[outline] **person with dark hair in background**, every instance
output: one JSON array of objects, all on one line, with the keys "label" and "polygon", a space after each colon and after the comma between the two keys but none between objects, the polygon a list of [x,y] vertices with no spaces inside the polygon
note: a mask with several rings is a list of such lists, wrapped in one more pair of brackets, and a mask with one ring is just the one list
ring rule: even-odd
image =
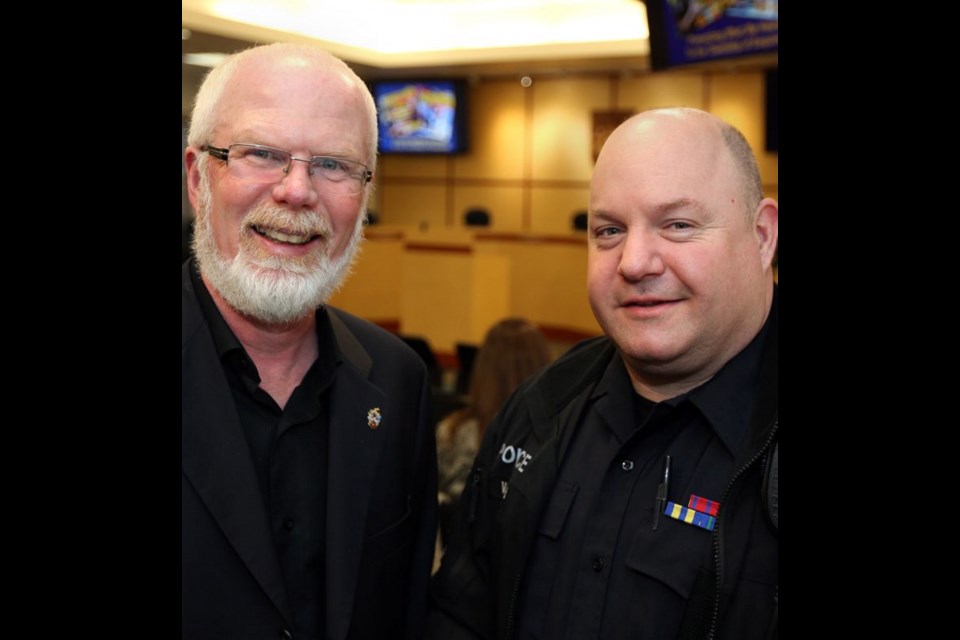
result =
[{"label": "person with dark hair in background", "polygon": [[249,49],[227,59],[207,76],[196,99],[185,156],[190,201],[196,210],[194,257],[182,269],[182,638],[420,639],[436,531],[436,455],[426,369],[418,357],[397,338],[372,324],[324,304],[348,273],[362,239],[363,220],[376,158],[377,138],[376,109],[367,87],[342,61],[310,45],[277,44]]},{"label": "person with dark hair in background", "polygon": [[583,342],[518,389],[488,428],[462,497],[454,531],[433,584],[427,637],[438,639],[748,639],[778,636],[778,302],[771,264],[778,239],[778,203],[763,197],[756,160],[741,132],[714,116],[695,109],[663,109],[638,114],[616,129],[602,148],[591,183],[588,237],[588,296],[593,311],[606,336]]},{"label": "person with dark hair in background", "polygon": [[467,406],[445,417],[439,424],[437,430],[438,470],[438,487],[441,512],[441,542],[449,535],[449,521],[445,514],[452,514],[462,492],[486,427],[513,391],[525,380],[545,367],[551,359],[546,339],[536,326],[521,318],[506,318],[489,329],[477,354],[470,380],[469,398]]}]

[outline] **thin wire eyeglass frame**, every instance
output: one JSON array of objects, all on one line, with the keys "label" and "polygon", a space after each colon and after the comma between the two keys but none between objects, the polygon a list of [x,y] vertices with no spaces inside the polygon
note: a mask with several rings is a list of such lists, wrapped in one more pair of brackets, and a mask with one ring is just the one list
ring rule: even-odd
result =
[{"label": "thin wire eyeglass frame", "polygon": [[[270,146],[245,143],[234,143],[225,148],[217,147],[210,145],[205,145],[199,149],[213,157],[223,161],[229,166],[230,152],[236,148],[239,148],[268,151],[288,160],[282,170],[284,175],[288,175],[293,161],[306,162],[309,176],[314,176],[318,163],[329,160],[347,167],[354,165],[363,169],[355,173],[347,171],[347,176],[359,183],[359,189],[352,194],[355,195],[361,193],[363,189],[372,179],[373,173],[367,166],[359,162],[333,156],[312,156],[308,158],[297,158],[290,152]],[[330,182],[336,184],[345,181],[336,181],[321,173],[320,175]]]}]

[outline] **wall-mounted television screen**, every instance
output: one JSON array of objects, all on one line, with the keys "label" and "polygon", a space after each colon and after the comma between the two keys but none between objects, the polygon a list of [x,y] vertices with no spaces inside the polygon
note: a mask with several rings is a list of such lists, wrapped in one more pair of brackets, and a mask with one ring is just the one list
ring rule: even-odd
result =
[{"label": "wall-mounted television screen", "polygon": [[465,89],[462,82],[446,80],[419,80],[415,81],[384,81],[373,84],[373,92],[377,107],[379,126],[379,149],[381,153],[446,154],[463,152],[467,150]]},{"label": "wall-mounted television screen", "polygon": [[650,36],[651,66],[656,71],[674,66],[778,51],[778,0],[646,0]]}]

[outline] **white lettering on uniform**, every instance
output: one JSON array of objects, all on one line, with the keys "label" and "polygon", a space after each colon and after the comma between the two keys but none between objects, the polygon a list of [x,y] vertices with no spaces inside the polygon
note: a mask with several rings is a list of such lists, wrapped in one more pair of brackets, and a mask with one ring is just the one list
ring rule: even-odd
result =
[{"label": "white lettering on uniform", "polygon": [[523,452],[523,456],[522,460],[518,460],[515,466],[520,474],[524,472],[524,468],[527,464],[532,458],[530,454]]},{"label": "white lettering on uniform", "polygon": [[501,460],[504,464],[513,464],[519,473],[523,473],[525,467],[533,458],[533,456],[520,447],[516,447],[512,445],[507,445],[504,443],[501,447],[499,453]]}]

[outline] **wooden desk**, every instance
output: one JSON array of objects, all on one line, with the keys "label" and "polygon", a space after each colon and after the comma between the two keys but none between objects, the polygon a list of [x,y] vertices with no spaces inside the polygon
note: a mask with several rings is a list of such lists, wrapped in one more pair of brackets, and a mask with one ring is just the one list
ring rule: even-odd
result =
[{"label": "wooden desk", "polygon": [[586,244],[584,235],[505,234],[463,229],[427,229],[379,226],[367,229],[367,240],[352,276],[330,303],[403,334],[424,336],[440,355],[454,353],[457,341],[479,344],[490,326],[506,316],[521,316],[535,323],[553,340],[569,342],[601,333],[588,305],[586,291]]}]

